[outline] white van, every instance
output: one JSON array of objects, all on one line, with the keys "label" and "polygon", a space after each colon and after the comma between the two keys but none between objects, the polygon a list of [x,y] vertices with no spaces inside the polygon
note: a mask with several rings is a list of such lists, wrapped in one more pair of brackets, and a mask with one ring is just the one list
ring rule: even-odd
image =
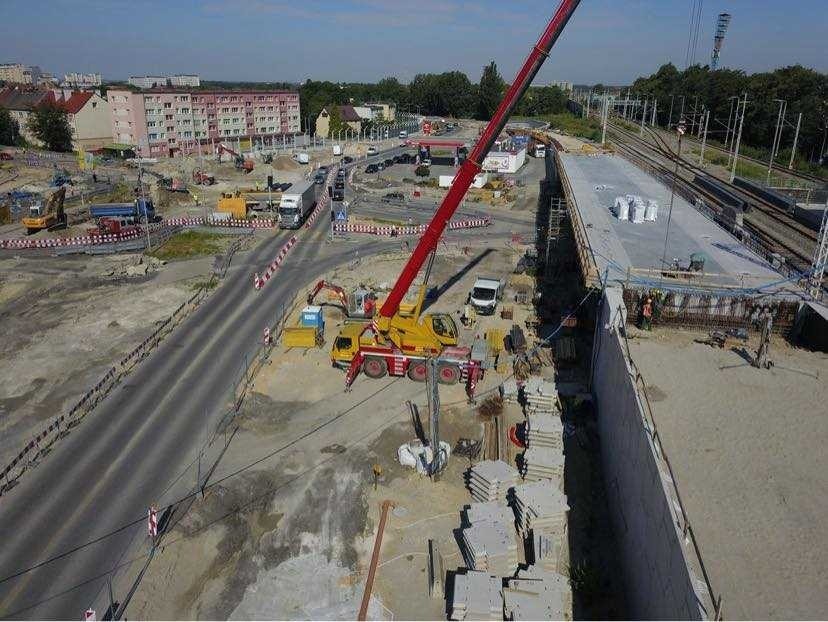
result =
[{"label": "white van", "polygon": [[468,299],[469,302],[480,315],[490,315],[494,314],[498,301],[502,298],[504,286],[503,282],[495,278],[481,277],[477,277]]},{"label": "white van", "polygon": [[367,150],[367,155],[370,156],[377,155],[378,153],[378,149],[374,146],[369,146]]},{"label": "white van", "polygon": [[401,130],[399,133],[399,137],[400,139],[404,139],[407,138],[408,134],[407,131]]}]

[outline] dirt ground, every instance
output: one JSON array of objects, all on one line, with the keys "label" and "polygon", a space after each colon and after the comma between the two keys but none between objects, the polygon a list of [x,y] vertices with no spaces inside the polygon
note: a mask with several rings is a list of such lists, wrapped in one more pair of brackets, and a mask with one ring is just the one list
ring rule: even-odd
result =
[{"label": "dirt ground", "polygon": [[44,422],[65,411],[119,359],[142,341],[167,316],[194,293],[196,284],[209,276],[214,258],[206,257],[164,265],[156,260],[133,255],[90,257],[84,255],[56,257],[27,255],[23,251],[19,256],[0,258],[0,320],[3,326],[3,348],[0,354],[0,376],[8,380],[0,385],[0,464],[19,451],[30,436],[39,432]]},{"label": "dirt ground", "polygon": [[726,619],[807,619],[823,617],[828,606],[828,574],[827,569],[828,489],[824,475],[828,469],[825,447],[828,438],[828,422],[826,416],[828,361],[825,354],[792,348],[781,339],[774,339],[769,352],[775,366],[768,370],[755,369],[749,362],[757,345],[755,336],[748,344],[723,350],[699,343],[707,334],[658,330],[648,334],[635,331],[630,343],[632,355],[646,381],[660,439],[670,460],[715,591],[721,592]]},{"label": "dirt ground", "polygon": [[[397,447],[415,438],[406,401],[411,400],[427,413],[424,386],[404,379],[372,380],[359,376],[350,392],[344,392],[344,372],[330,368],[328,351],[342,317],[338,310],[326,305],[326,344],[322,349],[277,351],[255,381],[254,390],[236,421],[239,428],[212,481],[219,482],[202,501],[195,501],[172,531],[163,550],[153,562],[133,601],[132,615],[139,618],[322,619],[354,619],[361,598],[381,500],[392,499],[398,506],[389,519],[369,615],[371,619],[445,618],[445,600],[429,598],[425,568],[427,538],[438,539],[449,570],[463,565],[452,531],[460,525],[460,509],[471,500],[461,477],[468,464],[464,457],[453,457],[445,474],[435,483],[396,462]],[[476,273],[508,275],[517,256],[510,250],[478,248],[467,254],[438,254],[430,281],[443,292],[431,310],[459,314]],[[441,387],[441,438],[454,445],[461,437],[480,439],[483,428],[461,385]],[[346,288],[362,282],[378,288],[389,284],[408,255],[393,254],[357,260],[327,277]],[[479,392],[495,390],[501,379],[492,369],[478,387]],[[460,337],[467,341],[485,329],[482,323]],[[372,466],[380,465],[382,474],[374,491]],[[487,325],[510,324],[497,316],[486,318]]]}]

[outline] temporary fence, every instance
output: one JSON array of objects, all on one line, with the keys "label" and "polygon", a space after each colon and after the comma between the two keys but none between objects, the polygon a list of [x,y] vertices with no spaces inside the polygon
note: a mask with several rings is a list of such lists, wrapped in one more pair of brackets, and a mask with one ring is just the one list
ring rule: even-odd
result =
[{"label": "temporary fence", "polygon": [[61,238],[25,239],[6,239],[0,240],[0,249],[8,249],[12,250],[62,247],[71,246],[86,246],[102,244],[109,244],[127,240],[131,240],[145,234],[144,232],[135,230],[124,234],[108,234],[96,236],[80,236]]},{"label": "temporary fence", "polygon": [[170,316],[160,323],[152,333],[114,366],[108,370],[95,386],[85,393],[69,412],[55,417],[44,429],[28,442],[15,458],[0,471],[0,495],[12,487],[21,475],[49,452],[56,441],[66,435],[76,426],[144,359],[151,353],[166,336],[200,305],[213,289],[216,280],[224,276],[234,253],[240,248],[243,238],[239,237],[229,248],[219,269],[215,271],[210,280],[174,311]]},{"label": "temporary fence", "polygon": [[799,305],[799,301],[743,295],[716,295],[700,292],[653,291],[647,288],[623,287],[623,298],[627,313],[628,321],[636,323],[640,322],[645,300],[650,297],[654,300],[653,325],[658,325],[692,329],[719,329],[740,328],[758,330],[762,327],[761,318],[768,312],[773,316],[773,331],[779,333],[786,333],[793,327]]},{"label": "temporary fence", "polygon": [[[338,223],[334,223],[334,231],[338,233],[362,233],[374,235],[395,236],[405,236],[422,235],[425,231],[428,225],[410,226],[398,226],[376,225],[357,223],[348,224]],[[466,220],[449,222],[448,230],[457,230],[488,227],[492,221],[488,218]]]},{"label": "temporary fence", "polygon": [[270,279],[282,263],[289,252],[297,242],[298,240],[296,235],[293,235],[283,246],[274,260],[267,267],[263,274],[259,275],[259,273],[254,274],[254,288],[257,290],[261,289]]}]

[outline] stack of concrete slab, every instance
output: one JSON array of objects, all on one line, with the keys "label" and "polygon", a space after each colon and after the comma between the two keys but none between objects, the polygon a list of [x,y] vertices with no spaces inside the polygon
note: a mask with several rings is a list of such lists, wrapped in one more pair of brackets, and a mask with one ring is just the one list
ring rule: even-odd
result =
[{"label": "stack of concrete slab", "polygon": [[503,590],[505,620],[572,620],[572,595],[570,586],[567,578],[556,572],[531,566],[525,570],[520,570],[515,578],[508,580],[508,586]]},{"label": "stack of concrete slab", "polygon": [[565,534],[569,508],[566,495],[550,480],[518,485],[512,491],[512,503],[517,517],[518,529],[522,536],[531,540],[532,555],[526,557],[546,568],[557,569]]},{"label": "stack of concrete slab", "polygon": [[518,404],[519,400],[519,388],[515,379],[513,377],[505,380],[500,386],[500,393],[502,398],[505,403]]},{"label": "stack of concrete slab", "polygon": [[550,479],[536,482],[522,484],[515,486],[512,492],[512,501],[519,528],[523,535],[527,535],[530,530],[551,534],[560,534],[564,531],[569,508],[566,496]]},{"label": "stack of concrete slab", "polygon": [[503,602],[502,583],[500,578],[491,576],[485,572],[469,571],[464,574],[456,574],[454,578],[454,588],[450,614],[450,618],[454,620],[503,620]]},{"label": "stack of concrete slab", "polygon": [[556,388],[554,382],[549,381],[537,376],[530,376],[526,381],[522,388],[525,407],[526,412],[530,414],[540,413],[544,414],[558,413],[558,401]]},{"label": "stack of concrete slab", "polygon": [[562,451],[563,445],[563,425],[559,416],[548,414],[530,414],[527,416],[526,431],[526,437],[528,446],[533,447],[546,447]]},{"label": "stack of concrete slab", "polygon": [[487,460],[479,463],[467,471],[467,485],[473,498],[478,502],[495,501],[505,502],[508,490],[517,483],[519,474],[515,468],[500,460]]},{"label": "stack of concrete slab", "polygon": [[515,516],[513,509],[509,506],[499,501],[488,501],[490,502],[474,503],[465,506],[464,511],[467,524],[472,525],[482,521],[490,521],[499,522],[505,524],[514,524]]},{"label": "stack of concrete slab", "polygon": [[518,563],[517,556],[517,540],[513,522],[508,523],[492,520],[481,520],[462,530],[462,547],[466,565],[469,569],[481,571],[500,577],[513,575]]},{"label": "stack of concrete slab", "polygon": [[530,481],[537,481],[547,479],[553,480],[557,483],[561,483],[563,476],[565,458],[560,449],[541,446],[534,446],[530,444],[523,456],[522,474],[525,480]]}]

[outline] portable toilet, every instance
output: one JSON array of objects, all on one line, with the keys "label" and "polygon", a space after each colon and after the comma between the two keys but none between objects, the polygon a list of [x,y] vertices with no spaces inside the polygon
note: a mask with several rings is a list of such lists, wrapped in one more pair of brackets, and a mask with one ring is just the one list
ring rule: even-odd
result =
[{"label": "portable toilet", "polygon": [[321,333],[324,329],[324,320],[322,307],[318,305],[311,305],[303,308],[301,312],[300,321],[300,326],[305,327],[315,327]]}]

